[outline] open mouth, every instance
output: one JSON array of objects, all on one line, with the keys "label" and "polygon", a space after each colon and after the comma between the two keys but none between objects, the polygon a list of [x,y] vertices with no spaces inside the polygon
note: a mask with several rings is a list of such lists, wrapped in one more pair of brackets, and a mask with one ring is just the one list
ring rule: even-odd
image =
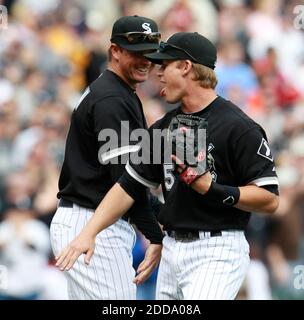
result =
[{"label": "open mouth", "polygon": [[144,74],[148,73],[150,69],[148,68],[137,68],[136,70],[140,73],[144,73]]},{"label": "open mouth", "polygon": [[160,92],[160,96],[163,97],[167,94],[166,93],[165,90],[166,92],[165,88],[166,87],[162,88]]}]

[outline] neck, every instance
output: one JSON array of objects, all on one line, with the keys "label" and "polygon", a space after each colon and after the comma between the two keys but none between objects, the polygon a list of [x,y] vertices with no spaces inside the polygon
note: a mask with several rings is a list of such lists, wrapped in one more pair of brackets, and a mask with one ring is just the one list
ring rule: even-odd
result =
[{"label": "neck", "polygon": [[206,89],[197,85],[189,88],[191,88],[186,96],[183,97],[182,102],[182,108],[183,112],[188,113],[195,113],[200,111],[207,107],[209,104],[217,98],[217,95],[214,89]]},{"label": "neck", "polygon": [[108,67],[108,71],[109,70],[114,73],[122,79],[131,89],[136,90],[137,84],[138,83],[132,82],[132,83],[127,79],[125,77],[120,71],[115,64],[109,63]]}]

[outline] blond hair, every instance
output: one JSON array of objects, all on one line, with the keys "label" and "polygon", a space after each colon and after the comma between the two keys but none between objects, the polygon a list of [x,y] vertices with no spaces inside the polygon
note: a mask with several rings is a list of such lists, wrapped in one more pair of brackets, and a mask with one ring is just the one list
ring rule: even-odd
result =
[{"label": "blond hair", "polygon": [[194,76],[192,79],[195,81],[199,81],[200,86],[204,88],[209,89],[209,88],[214,89],[216,86],[218,82],[215,72],[211,68],[204,66],[200,64],[193,63],[192,71],[193,71]]}]

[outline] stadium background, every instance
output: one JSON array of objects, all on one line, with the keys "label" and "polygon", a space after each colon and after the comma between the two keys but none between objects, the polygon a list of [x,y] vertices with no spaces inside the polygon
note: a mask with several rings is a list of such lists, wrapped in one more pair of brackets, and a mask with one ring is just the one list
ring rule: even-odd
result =
[{"label": "stadium background", "polygon": [[[0,26],[0,299],[66,299],[65,278],[55,267],[49,241],[48,227],[57,205],[56,195],[58,178],[64,154],[64,146],[71,113],[85,87],[106,67],[110,33],[113,22],[122,15],[145,15],[158,21],[163,40],[176,31],[198,31],[216,43],[218,50],[218,61],[216,69],[219,81],[216,92],[238,105],[266,129],[275,157],[280,182],[281,202],[277,213],[270,217],[254,214],[246,235],[251,247],[251,267],[237,299],[304,299],[304,239],[303,234],[304,196],[304,16],[303,1],[265,0],[99,0],[64,0],[16,0],[8,1],[0,0],[0,8],[8,10],[8,27]],[[158,82],[155,69],[149,81],[141,85],[138,91],[143,103],[149,125],[171,108],[160,99]],[[139,287],[138,299],[153,299],[156,276],[156,271],[147,283]],[[139,235],[134,251],[134,265],[138,264],[143,257],[146,241]]]}]

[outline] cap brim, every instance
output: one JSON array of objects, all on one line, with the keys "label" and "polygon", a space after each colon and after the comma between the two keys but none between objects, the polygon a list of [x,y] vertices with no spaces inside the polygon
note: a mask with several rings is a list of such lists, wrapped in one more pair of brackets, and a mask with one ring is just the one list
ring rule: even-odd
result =
[{"label": "cap brim", "polygon": [[154,52],[156,53],[145,54],[144,56],[150,61],[155,64],[162,64],[163,62],[163,60],[177,60],[178,58],[168,54],[169,53],[159,52]]},{"label": "cap brim", "polygon": [[150,50],[154,50],[156,51],[159,47],[160,46],[156,43],[147,43],[129,44],[123,44],[117,43],[119,46],[127,50],[134,52],[146,51]]}]

